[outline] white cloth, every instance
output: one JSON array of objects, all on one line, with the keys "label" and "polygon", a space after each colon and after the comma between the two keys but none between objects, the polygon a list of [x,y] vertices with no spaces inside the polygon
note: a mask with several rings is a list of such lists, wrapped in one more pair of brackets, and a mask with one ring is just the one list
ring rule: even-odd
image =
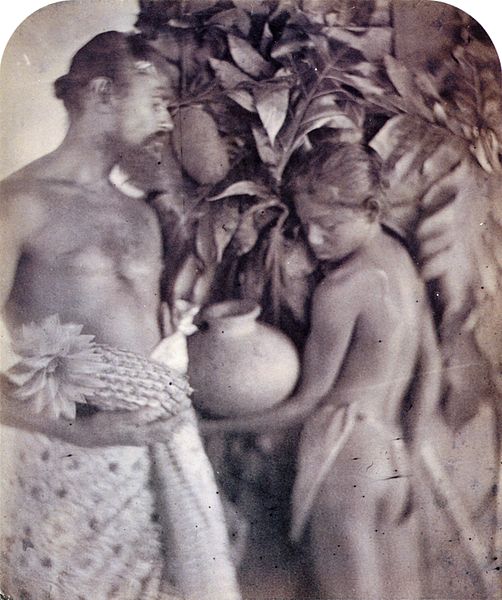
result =
[{"label": "white cloth", "polygon": [[311,416],[302,431],[297,462],[297,473],[292,494],[292,521],[290,533],[292,541],[299,542],[303,534],[319,491],[328,473],[359,423],[364,423],[364,427],[374,431],[379,438],[385,439],[389,456],[382,471],[381,465],[372,472],[374,477],[382,479],[395,477],[398,472],[400,476],[408,475],[409,467],[408,452],[402,438],[395,435],[385,423],[379,421],[360,410],[358,402],[338,407],[331,404],[324,405]]}]

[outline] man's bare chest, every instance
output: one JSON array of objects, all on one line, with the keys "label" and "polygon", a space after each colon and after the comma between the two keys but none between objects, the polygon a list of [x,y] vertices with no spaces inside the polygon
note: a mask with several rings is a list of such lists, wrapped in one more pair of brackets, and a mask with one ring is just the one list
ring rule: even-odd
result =
[{"label": "man's bare chest", "polygon": [[139,276],[158,273],[161,259],[161,243],[159,227],[155,214],[149,207],[134,199],[125,199],[120,202],[95,202],[80,198],[66,198],[57,197],[47,205],[45,218],[41,227],[27,247],[27,254],[37,262],[49,263],[63,272],[73,271],[81,274],[98,275],[112,272],[124,277],[133,279]]}]

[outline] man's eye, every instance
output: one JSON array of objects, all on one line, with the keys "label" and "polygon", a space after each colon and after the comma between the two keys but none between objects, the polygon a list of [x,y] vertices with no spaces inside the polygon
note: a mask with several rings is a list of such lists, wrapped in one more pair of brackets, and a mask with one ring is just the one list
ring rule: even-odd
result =
[{"label": "man's eye", "polygon": [[163,100],[159,99],[153,101],[152,105],[155,110],[164,110],[167,108],[167,104]]}]

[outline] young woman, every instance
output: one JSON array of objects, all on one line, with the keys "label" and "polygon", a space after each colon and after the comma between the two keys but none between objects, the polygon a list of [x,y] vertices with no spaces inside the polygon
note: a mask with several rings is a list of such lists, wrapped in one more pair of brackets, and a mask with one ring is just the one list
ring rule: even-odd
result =
[{"label": "young woman", "polygon": [[293,397],[278,407],[250,418],[203,423],[203,430],[264,431],[304,423],[292,501],[292,538],[306,541],[322,597],[367,598],[419,597],[419,535],[416,512],[412,505],[412,460],[413,434],[419,437],[434,413],[439,395],[439,360],[431,313],[422,282],[403,244],[381,227],[382,193],[370,156],[359,145],[327,144],[317,149],[295,174],[292,189],[297,210],[313,253],[325,264],[325,276],[313,293],[311,328],[304,352],[300,385]]}]

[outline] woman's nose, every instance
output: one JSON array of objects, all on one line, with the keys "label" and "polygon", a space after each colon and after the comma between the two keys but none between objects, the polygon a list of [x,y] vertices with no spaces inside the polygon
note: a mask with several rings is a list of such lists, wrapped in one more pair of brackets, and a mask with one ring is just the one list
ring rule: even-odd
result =
[{"label": "woman's nose", "polygon": [[322,230],[319,226],[315,225],[308,225],[308,240],[313,246],[318,245],[324,243],[324,235]]}]

